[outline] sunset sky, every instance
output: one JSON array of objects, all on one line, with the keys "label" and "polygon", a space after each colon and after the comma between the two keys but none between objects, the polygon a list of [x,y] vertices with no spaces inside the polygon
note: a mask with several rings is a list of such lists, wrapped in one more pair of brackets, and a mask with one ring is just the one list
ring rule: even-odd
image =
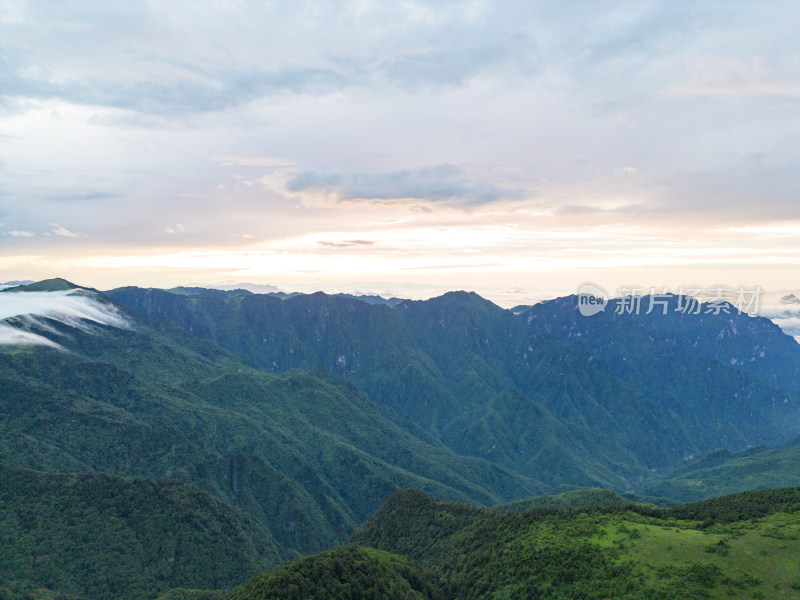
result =
[{"label": "sunset sky", "polygon": [[60,276],[91,287],[253,283],[300,291],[360,291],[422,298],[450,289],[470,289],[506,305],[574,291],[586,280],[605,286],[757,285],[772,289],[800,289],[800,2],[781,2],[233,2],[48,2],[0,0],[0,281]]}]

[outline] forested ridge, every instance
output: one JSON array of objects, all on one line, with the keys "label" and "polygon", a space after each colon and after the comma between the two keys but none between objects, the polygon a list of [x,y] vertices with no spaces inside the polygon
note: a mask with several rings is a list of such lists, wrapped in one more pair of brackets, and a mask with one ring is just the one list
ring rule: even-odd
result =
[{"label": "forested ridge", "polygon": [[[414,489],[398,492],[352,537],[352,545],[293,561],[252,579],[233,590],[208,596],[217,600],[268,600],[397,598],[464,600],[526,598],[578,599],[779,598],[794,597],[800,589],[797,560],[800,549],[800,487],[737,494],[667,509],[640,503],[601,505],[578,509],[540,508],[514,513],[438,501]],[[162,597],[173,600],[203,597],[186,590]],[[588,504],[595,495],[589,489],[572,495],[586,494]]]},{"label": "forested ridge", "polygon": [[737,494],[673,508],[661,508],[643,504],[604,506],[575,510],[540,508],[520,513],[506,513],[438,501],[413,489],[396,494],[351,538],[354,543],[372,546],[416,560],[424,566],[434,567],[447,583],[450,597],[463,599],[496,598],[783,598],[800,591],[797,557],[800,550],[800,489],[794,488]]}]

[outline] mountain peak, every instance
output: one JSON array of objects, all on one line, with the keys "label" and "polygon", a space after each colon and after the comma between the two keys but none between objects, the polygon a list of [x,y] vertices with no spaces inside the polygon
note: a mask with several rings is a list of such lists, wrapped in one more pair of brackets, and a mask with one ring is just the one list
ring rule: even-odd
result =
[{"label": "mountain peak", "polygon": [[7,289],[2,291],[11,292],[31,292],[54,291],[61,291],[73,289],[81,289],[81,287],[62,278],[51,278],[26,285],[22,285]]},{"label": "mountain peak", "polygon": [[474,306],[491,306],[496,307],[496,305],[473,291],[468,291],[461,290],[457,291],[450,291],[436,297],[421,301],[413,301],[421,305],[426,304],[432,306],[451,306],[455,307]]}]

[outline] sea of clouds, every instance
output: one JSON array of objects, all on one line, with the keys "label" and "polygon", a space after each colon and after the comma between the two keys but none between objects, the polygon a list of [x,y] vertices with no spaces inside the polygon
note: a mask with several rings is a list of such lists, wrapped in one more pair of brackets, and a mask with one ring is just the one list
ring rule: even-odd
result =
[{"label": "sea of clouds", "polygon": [[778,325],[785,333],[792,336],[800,343],[800,304],[785,305],[767,305],[759,308],[758,315],[768,318]]},{"label": "sea of clouds", "polygon": [[[129,327],[129,323],[113,305],[101,302],[84,291],[78,290],[66,290],[47,292],[0,292],[0,344],[42,345],[60,348],[58,342],[27,329],[34,324],[40,329],[50,333],[55,337],[61,335],[42,319],[50,319],[89,332],[93,324],[100,324],[123,328]],[[22,322],[25,328],[20,328],[10,324],[6,320],[15,318]]]}]

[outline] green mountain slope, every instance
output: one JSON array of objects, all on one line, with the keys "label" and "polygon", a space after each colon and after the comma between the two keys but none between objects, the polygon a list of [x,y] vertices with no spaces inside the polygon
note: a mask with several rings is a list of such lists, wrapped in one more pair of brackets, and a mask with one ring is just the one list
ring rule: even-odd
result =
[{"label": "green mountain slope", "polygon": [[[616,300],[610,302],[605,311],[590,317],[582,317],[578,311],[576,297],[572,296],[535,305],[519,316],[531,324],[531,341],[552,335],[581,346],[584,351],[636,394],[639,410],[622,412],[632,418],[621,425],[632,434],[637,452],[651,468],[663,469],[685,458],[723,447],[732,450],[741,450],[753,445],[776,444],[796,434],[794,430],[800,422],[800,381],[792,374],[800,372],[800,346],[768,319],[750,317],[731,309],[730,314],[682,314],[677,311],[678,298],[670,297],[665,315],[659,310],[646,314],[649,298],[643,297],[641,314],[618,314]],[[558,407],[546,404],[558,417],[563,414]]]},{"label": "green mountain slope", "polygon": [[[519,395],[510,376],[501,372],[509,351],[498,344],[499,355],[476,355],[485,322],[492,327],[513,327],[512,315],[473,294],[451,294],[441,298],[445,308],[457,321],[446,326],[447,337],[424,333],[432,317],[426,313],[417,317],[417,303],[404,302],[393,308],[325,294],[299,295],[283,301],[266,295],[252,295],[233,298],[179,296],[159,290],[123,288],[107,293],[116,301],[155,326],[174,323],[198,336],[217,341],[240,358],[262,368],[278,371],[293,367],[309,369],[323,363],[333,375],[353,381],[375,401],[389,406],[406,418],[396,421],[415,435],[450,447],[458,453],[489,460],[553,486],[568,483],[582,485],[625,485],[609,462],[632,478],[642,473],[635,457],[609,436],[601,447],[586,435],[579,440],[537,401]],[[505,438],[506,409],[509,399],[529,414],[527,419],[520,416],[518,442],[497,444],[497,438]],[[499,419],[483,420],[488,403],[500,403]],[[506,335],[492,334],[500,342]]]},{"label": "green mountain slope", "polygon": [[800,486],[800,441],[796,440],[793,444],[779,448],[758,447],[739,453],[732,453],[726,450],[720,450],[679,464],[671,469],[644,482],[637,490],[642,494],[662,495],[684,501],[692,501],[747,490],[767,489],[783,485],[793,485]]},{"label": "green mountain slope", "polygon": [[611,490],[605,489],[579,489],[557,494],[547,495],[526,499],[517,500],[513,502],[492,507],[495,510],[502,512],[524,512],[538,508],[582,509],[603,506],[633,506],[636,502]]},{"label": "green mountain slope", "polygon": [[649,358],[654,358],[667,349],[711,361],[752,375],[767,384],[782,389],[800,389],[800,354],[797,341],[769,319],[749,316],[728,304],[716,307],[706,304],[689,306],[686,296],[667,295],[663,296],[640,296],[639,310],[629,311],[630,306],[619,299],[611,299],[603,312],[586,318],[579,314],[576,295],[536,304],[520,316],[537,324],[537,328],[571,339],[578,339],[600,356],[611,360],[625,356],[630,361],[631,344]]},{"label": "green mountain slope", "polygon": [[348,546],[296,560],[254,578],[230,592],[221,596],[219,600],[305,600],[309,598],[316,600],[342,600],[348,598],[363,600],[382,600],[388,598],[399,600],[444,600],[448,598],[434,573],[404,558],[374,549]]},{"label": "green mountain slope", "polygon": [[[431,440],[447,445],[458,453],[492,461],[553,486],[564,484],[627,486],[620,473],[631,480],[645,472],[635,456],[625,448],[624,431],[614,424],[615,434],[604,435],[600,444],[586,425],[577,434],[557,420],[540,402],[517,391],[512,374],[502,372],[514,351],[505,329],[516,327],[513,315],[472,294],[451,294],[429,303],[403,303],[393,308],[319,294],[296,296],[285,301],[257,295],[231,299],[187,298],[157,290],[124,288],[110,292],[109,296],[142,318],[151,319],[153,324],[175,323],[198,336],[216,340],[241,358],[263,368],[279,371],[291,367],[309,368],[324,363],[333,375],[350,379],[378,403],[388,405],[406,418],[399,422],[418,437],[423,430]],[[551,389],[560,389],[564,365],[541,361],[527,379],[543,382],[535,390],[538,396],[549,396]],[[508,410],[520,410],[514,439],[507,441]],[[608,386],[586,384],[569,391],[582,398],[588,394],[586,387],[603,388]],[[501,327],[502,333],[482,330]],[[493,340],[485,350],[487,337]]]},{"label": "green mountain slope", "polygon": [[356,388],[325,373],[292,372],[276,375],[246,366],[211,341],[199,339],[171,324],[155,329],[134,321],[128,330],[99,325],[86,332],[50,320],[38,332],[57,335],[65,351],[42,347],[0,347],[0,391],[4,400],[0,414],[0,460],[21,467],[63,472],[102,471],[124,476],[167,478],[189,482],[256,518],[273,533],[282,559],[317,551],[341,542],[394,491],[413,485],[442,497],[488,504],[545,491],[547,486],[487,462],[457,455],[442,445],[431,445],[395,424],[402,419],[374,403]]},{"label": "green mountain slope", "polygon": [[641,505],[596,508],[577,512],[542,508],[522,513],[505,513],[458,504],[440,502],[413,489],[396,493],[353,537],[351,542],[374,547],[410,558],[438,573],[446,583],[451,598],[583,598],[587,599],[692,598],[785,598],[797,593],[800,583],[797,571],[797,555],[800,550],[800,488],[735,495],[671,509],[658,509]]},{"label": "green mountain slope", "polygon": [[[472,293],[454,292],[423,302],[407,302],[395,308],[417,347],[429,357],[439,371],[439,383],[455,400],[455,412],[435,399],[423,399],[422,405],[440,425],[441,438],[460,453],[487,458],[526,474],[546,473],[552,486],[571,485],[589,486],[606,485],[622,488],[645,470],[626,438],[626,432],[602,404],[608,397],[630,409],[635,406],[634,397],[607,373],[597,369],[572,351],[579,349],[553,338],[534,342],[524,352],[527,327],[519,318]],[[564,399],[581,407],[581,419],[570,419],[554,411],[553,399]]]},{"label": "green mountain slope", "polygon": [[229,587],[275,563],[279,556],[276,543],[266,528],[240,511],[189,485],[166,480],[126,479],[100,473],[56,474],[13,468],[0,463],[0,591],[5,585],[7,597],[40,587],[89,599],[148,598],[169,588],[188,585],[212,588]]},{"label": "green mountain slope", "polygon": [[[555,488],[573,486],[598,486],[627,491],[654,469],[664,469],[687,457],[722,447],[735,451],[758,444],[776,444],[800,432],[800,394],[787,372],[800,363],[800,346],[767,320],[740,315],[616,315],[611,309],[593,318],[579,317],[574,297],[537,305],[519,314],[498,307],[474,294],[455,292],[423,302],[404,301],[392,307],[321,294],[297,295],[285,300],[256,294],[231,297],[208,294],[189,296],[136,288],[122,288],[108,292],[109,297],[152,325],[176,324],[193,336],[216,341],[244,361],[272,372],[325,365],[333,375],[352,381],[376,403],[389,406],[403,417],[398,423],[418,437],[445,445],[460,454],[489,460]],[[723,350],[713,354],[713,340],[719,336]]]}]

